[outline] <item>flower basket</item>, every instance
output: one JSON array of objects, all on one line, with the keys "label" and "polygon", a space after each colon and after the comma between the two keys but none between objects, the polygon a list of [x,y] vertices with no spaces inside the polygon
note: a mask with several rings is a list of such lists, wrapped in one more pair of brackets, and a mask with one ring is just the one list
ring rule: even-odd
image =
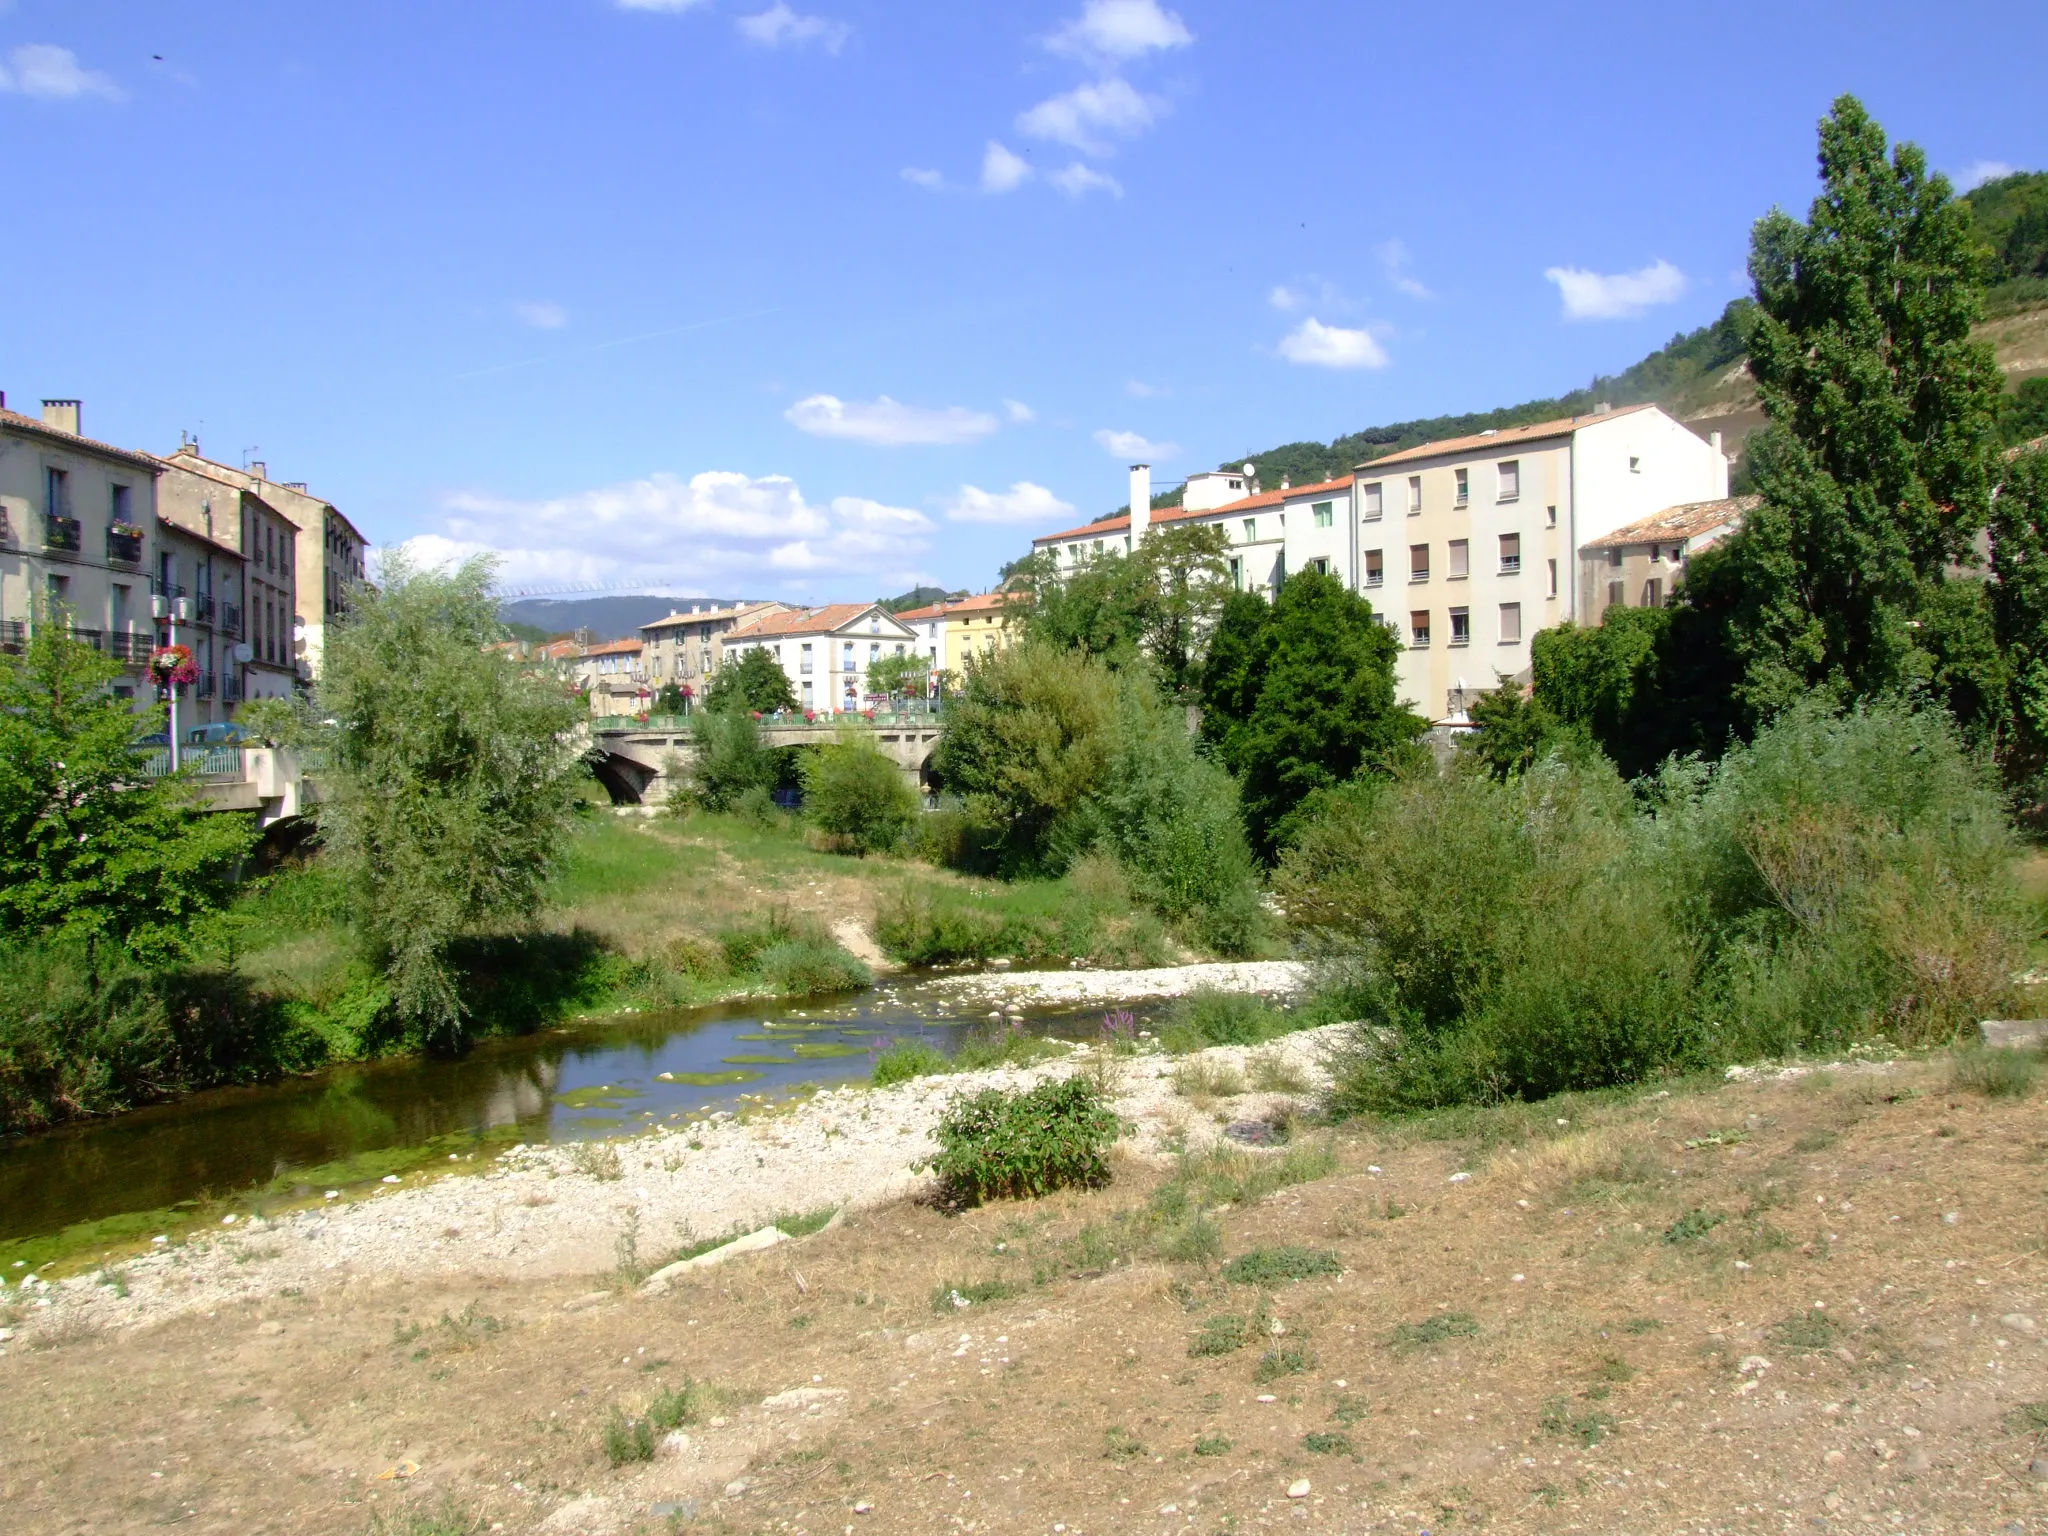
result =
[{"label": "flower basket", "polygon": [[182,644],[163,646],[153,652],[149,658],[148,669],[159,685],[172,686],[191,684],[199,681],[200,673],[191,650]]}]

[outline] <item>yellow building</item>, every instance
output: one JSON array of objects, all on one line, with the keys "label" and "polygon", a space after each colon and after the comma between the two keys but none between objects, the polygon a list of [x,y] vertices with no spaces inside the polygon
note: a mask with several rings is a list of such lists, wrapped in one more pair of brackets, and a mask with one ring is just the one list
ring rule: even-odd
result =
[{"label": "yellow building", "polygon": [[1021,636],[1024,594],[1007,591],[998,591],[939,603],[897,614],[897,619],[917,632],[916,652],[928,660],[933,669],[957,677],[964,672],[969,657],[989,654],[1009,647]]}]

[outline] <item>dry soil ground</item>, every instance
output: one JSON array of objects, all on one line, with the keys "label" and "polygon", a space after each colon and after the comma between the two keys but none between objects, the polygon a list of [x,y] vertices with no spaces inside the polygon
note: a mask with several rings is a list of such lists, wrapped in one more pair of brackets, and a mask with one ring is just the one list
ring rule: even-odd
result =
[{"label": "dry soil ground", "polygon": [[[2032,1473],[2047,1412],[2048,1139],[2038,1101],[1955,1092],[1940,1061],[1536,1106],[1437,1130],[1337,1132],[1334,1169],[1222,1212],[1225,1258],[1284,1244],[1335,1254],[1342,1271],[1261,1287],[1231,1283],[1213,1260],[1172,1264],[1150,1255],[1132,1217],[1164,1172],[1127,1164],[1107,1190],[948,1216],[916,1204],[887,1208],[717,1270],[657,1298],[577,1280],[401,1287],[373,1280],[123,1334],[75,1336],[0,1358],[0,1529],[27,1534],[177,1527],[193,1532],[724,1531],[1215,1532],[1277,1526],[1357,1531],[1806,1531],[2024,1532],[2048,1529],[2048,1495]],[[722,1390],[651,1461],[608,1464],[604,1428],[689,1377]],[[1255,1325],[1243,1347],[1195,1353],[1218,1315]],[[933,1294],[1000,1280],[1014,1293],[963,1308]]]}]

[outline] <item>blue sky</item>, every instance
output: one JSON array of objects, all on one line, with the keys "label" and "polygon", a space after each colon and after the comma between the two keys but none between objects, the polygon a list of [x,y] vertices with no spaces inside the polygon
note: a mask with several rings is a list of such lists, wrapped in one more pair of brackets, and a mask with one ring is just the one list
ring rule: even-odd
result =
[{"label": "blue sky", "polygon": [[508,587],[617,584],[684,594],[870,597],[925,579],[980,589],[1033,535],[1116,507],[1134,454],[1165,480],[1262,446],[1569,389],[1713,317],[1740,288],[1748,223],[1776,201],[1802,210],[1813,192],[1813,122],[1846,89],[1953,175],[2048,164],[2048,112],[1998,62],[2048,56],[2048,7],[1828,3],[1553,8],[1131,0],[502,0],[498,3],[0,0],[0,113],[13,217],[0,245],[0,384],[15,407],[77,395],[89,434],[166,452],[190,429],[210,455],[313,483],[383,545],[412,539],[423,555],[500,549]]}]

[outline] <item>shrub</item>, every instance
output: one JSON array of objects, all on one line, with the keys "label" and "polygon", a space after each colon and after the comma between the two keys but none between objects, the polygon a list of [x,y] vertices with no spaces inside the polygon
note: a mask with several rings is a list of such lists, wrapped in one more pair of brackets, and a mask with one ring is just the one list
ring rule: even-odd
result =
[{"label": "shrub", "polygon": [[1340,1275],[1343,1269],[1341,1258],[1335,1252],[1292,1246],[1254,1249],[1225,1265],[1221,1273],[1223,1279],[1232,1283],[1265,1286],[1272,1286],[1317,1276]]},{"label": "shrub", "polygon": [[1218,1356],[1236,1351],[1251,1341],[1253,1334],[1253,1324],[1244,1317],[1232,1314],[1218,1314],[1205,1319],[1189,1348],[1189,1354],[1197,1358]]},{"label": "shrub", "polygon": [[2031,1053],[2008,1049],[1978,1049],[1959,1053],[1951,1065],[1951,1082],[1956,1089],[1975,1092],[1994,1098],[2023,1098],[2031,1092],[2039,1072],[2040,1059]]},{"label": "shrub", "polygon": [[1119,1133],[1118,1122],[1099,1089],[1083,1078],[1067,1078],[1013,1094],[991,1089],[954,1103],[934,1132],[942,1150],[932,1162],[948,1201],[963,1206],[993,1198],[1037,1197],[1066,1186],[1096,1187],[1109,1182],[1108,1151]]},{"label": "shrub", "polygon": [[912,1038],[893,1040],[885,1043],[875,1056],[871,1076],[875,1087],[887,1087],[922,1076],[939,1074],[947,1070],[948,1064],[942,1053],[926,1041]]},{"label": "shrub", "polygon": [[615,1468],[632,1463],[652,1460],[655,1452],[654,1428],[646,1418],[628,1419],[615,1407],[603,1433],[603,1448],[609,1464]]},{"label": "shrub", "polygon": [[1050,1057],[1067,1055],[1067,1048],[1059,1042],[1028,1034],[1020,1023],[1005,1027],[992,1025],[972,1028],[956,1049],[951,1064],[954,1071],[975,1071],[1014,1066],[1027,1066]]},{"label": "shrub", "polygon": [[1175,1000],[1166,1013],[1160,1036],[1162,1044],[1170,1053],[1182,1054],[1218,1045],[1255,1045],[1285,1033],[1292,1027],[1283,1014],[1258,995],[1201,987]]},{"label": "shrub", "polygon": [[806,815],[821,829],[861,854],[892,851],[908,836],[920,813],[920,799],[895,763],[882,753],[868,734],[849,730],[835,743],[808,754],[803,769]]},{"label": "shrub", "polygon": [[872,973],[864,963],[833,941],[804,936],[778,943],[761,954],[758,964],[763,979],[781,996],[806,997],[857,990],[872,983]]},{"label": "shrub", "polygon": [[1315,1356],[1303,1342],[1291,1342],[1270,1348],[1261,1357],[1253,1371],[1253,1380],[1259,1384],[1266,1384],[1287,1375],[1302,1374],[1312,1369],[1315,1363]]},{"label": "shrub", "polygon": [[758,724],[749,712],[741,708],[703,709],[693,717],[692,732],[694,755],[686,779],[689,796],[705,810],[734,811],[751,792],[758,791],[762,798],[770,794],[782,777],[783,764],[779,754],[763,745]]},{"label": "shrub", "polygon": [[1426,1348],[1452,1339],[1476,1336],[1480,1330],[1478,1322],[1471,1314],[1462,1312],[1442,1312],[1418,1322],[1397,1324],[1391,1333],[1389,1343],[1398,1348]]}]

